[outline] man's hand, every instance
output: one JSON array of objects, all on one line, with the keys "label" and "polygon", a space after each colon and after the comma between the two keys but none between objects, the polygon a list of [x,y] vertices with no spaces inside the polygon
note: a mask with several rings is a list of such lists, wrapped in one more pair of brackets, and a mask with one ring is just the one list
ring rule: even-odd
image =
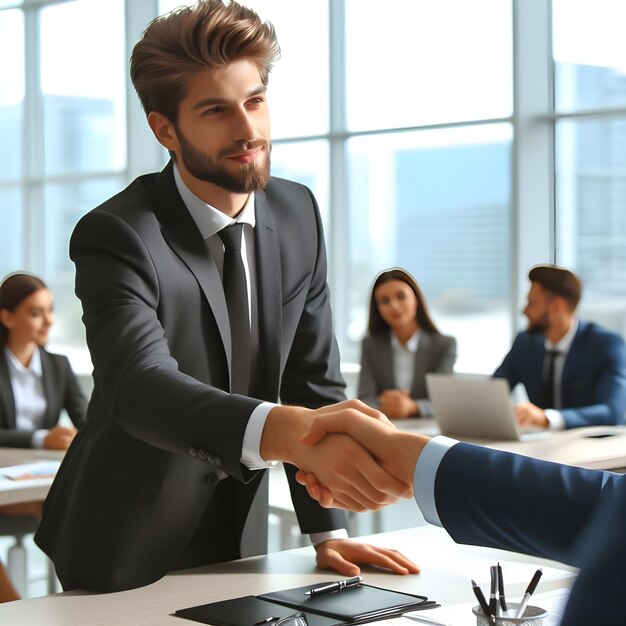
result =
[{"label": "man's hand", "polygon": [[70,427],[56,426],[51,429],[46,437],[44,438],[43,445],[45,449],[62,450],[67,450],[71,443],[77,432],[77,428]]},{"label": "man's hand", "polygon": [[[315,476],[328,494],[325,500],[333,503],[324,506],[339,506],[354,511],[377,510],[394,502],[401,497],[411,497],[411,482],[402,482],[391,476],[373,457],[366,449],[351,437],[344,434],[329,434],[321,437],[316,446],[304,444],[301,439],[315,421],[324,418],[330,423],[357,420],[364,420],[381,425],[385,429],[396,430],[383,414],[357,400],[352,400],[314,410],[285,406],[273,408],[268,415],[262,435],[260,451],[263,459],[284,461],[295,465],[307,474]],[[340,428],[337,433],[343,432]]]},{"label": "man's hand", "polygon": [[378,397],[379,410],[388,417],[394,419],[402,419],[419,415],[419,407],[415,401],[411,398],[407,389],[384,390]]},{"label": "man's hand", "polygon": [[315,545],[317,565],[321,568],[334,570],[346,577],[356,576],[361,573],[357,563],[377,566],[389,570],[394,573],[402,575],[420,573],[418,566],[399,552],[395,550],[377,547],[372,545],[355,542],[348,539],[334,539]]},{"label": "man's hand", "polygon": [[517,418],[520,425],[526,427],[535,427],[548,428],[549,422],[543,410],[539,407],[529,402],[516,405],[514,409]]},{"label": "man's hand", "polygon": [[[399,431],[384,421],[371,419],[365,415],[351,416],[337,414],[318,416],[307,434],[302,439],[302,443],[316,447],[332,433],[342,433],[350,436],[367,449],[385,471],[412,490],[413,478],[416,463],[423,448],[430,441],[428,436]],[[315,470],[307,472],[303,468],[295,475],[298,482],[306,487],[310,496],[325,507],[349,508],[348,503],[342,499],[341,494],[334,493]]]}]

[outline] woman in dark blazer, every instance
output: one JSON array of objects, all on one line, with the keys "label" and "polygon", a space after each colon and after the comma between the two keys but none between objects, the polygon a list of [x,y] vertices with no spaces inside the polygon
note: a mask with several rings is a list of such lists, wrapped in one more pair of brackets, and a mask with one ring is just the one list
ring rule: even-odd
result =
[{"label": "woman in dark blazer", "polygon": [[[0,287],[0,447],[35,447],[64,450],[68,448],[76,432],[85,419],[87,401],[65,356],[49,353],[44,348],[53,319],[53,297],[43,280],[29,274],[17,273],[6,278]],[[62,409],[65,409],[76,428],[57,426]]]},{"label": "woman in dark blazer", "polygon": [[424,297],[415,279],[403,269],[395,268],[382,272],[376,279],[371,292],[368,332],[362,343],[361,366],[358,388],[358,398],[381,411],[393,419],[422,416],[432,416],[432,409],[427,393],[425,375],[430,372],[451,372],[456,358],[456,339],[441,334],[430,317]]}]

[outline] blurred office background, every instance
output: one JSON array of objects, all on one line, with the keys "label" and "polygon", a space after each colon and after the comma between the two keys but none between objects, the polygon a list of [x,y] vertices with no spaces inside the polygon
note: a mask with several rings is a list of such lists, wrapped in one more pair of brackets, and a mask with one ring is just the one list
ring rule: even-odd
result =
[{"label": "blurred office background", "polygon": [[[336,330],[347,375],[354,381],[366,321],[368,292],[377,271],[398,264],[412,272],[421,284],[442,331],[458,338],[457,370],[490,373],[501,360],[520,324],[528,268],[535,263],[558,262],[580,273],[585,285],[582,314],[620,332],[626,332],[626,51],[625,0],[269,0],[243,0],[276,26],[283,55],[271,76],[269,95],[273,121],[273,173],[310,185],[319,201],[325,224]],[[162,168],[167,156],[152,137],[127,75],[130,51],[151,18],[182,4],[177,0],[0,0],[0,275],[22,268],[43,276],[55,293],[57,316],[52,349],[69,354],[75,368],[88,376],[90,369],[78,303],[73,294],[74,269],[68,257],[68,237],[80,216],[118,191],[137,175]]]},{"label": "blurred office background", "polygon": [[[271,75],[269,96],[273,119],[273,173],[309,184],[317,196],[325,221],[336,330],[347,372],[353,371],[365,327],[368,291],[375,273],[393,264],[406,267],[419,279],[443,332],[458,336],[458,371],[491,372],[499,362],[519,324],[528,267],[535,263],[554,261],[577,270],[586,284],[583,313],[622,333],[626,328],[626,44],[622,31],[626,13],[624,0],[385,0],[250,0],[246,3],[275,24],[284,56]],[[79,308],[73,293],[73,266],[68,257],[68,238],[80,216],[125,186],[136,175],[162,168],[167,156],[151,136],[127,75],[129,52],[150,19],[181,4],[180,0],[0,0],[0,275],[23,268],[44,276],[57,298],[57,318],[52,348],[68,353],[78,371],[90,372]]]}]

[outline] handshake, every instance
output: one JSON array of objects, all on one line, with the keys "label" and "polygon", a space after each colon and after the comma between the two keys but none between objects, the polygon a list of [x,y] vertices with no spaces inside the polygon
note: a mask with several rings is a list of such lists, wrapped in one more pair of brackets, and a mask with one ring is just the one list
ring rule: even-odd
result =
[{"label": "handshake", "polygon": [[326,508],[341,508],[353,511],[377,510],[395,502],[400,498],[410,498],[413,494],[413,477],[417,460],[430,437],[400,431],[380,412],[357,400],[351,400],[314,410],[286,406],[273,408],[267,418],[261,442],[261,456],[265,459],[279,460],[293,464],[299,468],[296,478],[307,490],[310,496]]}]

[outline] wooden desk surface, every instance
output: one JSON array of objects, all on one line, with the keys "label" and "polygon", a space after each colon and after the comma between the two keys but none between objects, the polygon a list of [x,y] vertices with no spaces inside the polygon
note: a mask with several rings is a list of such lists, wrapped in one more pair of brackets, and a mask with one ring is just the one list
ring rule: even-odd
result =
[{"label": "wooden desk surface", "polygon": [[[173,616],[175,610],[208,602],[342,578],[315,568],[313,548],[308,547],[222,564],[172,573],[154,584],[135,590],[109,594],[92,594],[81,592],[71,592],[0,605],[0,623],[24,626],[126,626],[183,626],[190,623]],[[512,600],[520,597],[539,563],[545,569],[538,592],[570,586],[574,578],[573,570],[552,562],[529,558],[504,551],[456,545],[443,530],[435,527],[420,527],[413,529],[377,535],[366,538],[370,543],[400,549],[422,566],[422,574],[402,577],[375,571],[365,571],[363,575],[367,583],[425,595],[443,604],[456,604],[474,601],[469,580],[474,577],[485,590],[489,585],[489,566],[499,561],[503,567],[508,597]]]},{"label": "wooden desk surface", "polygon": [[[41,500],[45,499],[53,480],[53,477],[42,478],[14,481],[4,478],[0,479],[0,505]],[[25,463],[48,460],[62,460],[64,453],[60,451],[21,448],[0,448],[0,467],[5,467]]]}]

